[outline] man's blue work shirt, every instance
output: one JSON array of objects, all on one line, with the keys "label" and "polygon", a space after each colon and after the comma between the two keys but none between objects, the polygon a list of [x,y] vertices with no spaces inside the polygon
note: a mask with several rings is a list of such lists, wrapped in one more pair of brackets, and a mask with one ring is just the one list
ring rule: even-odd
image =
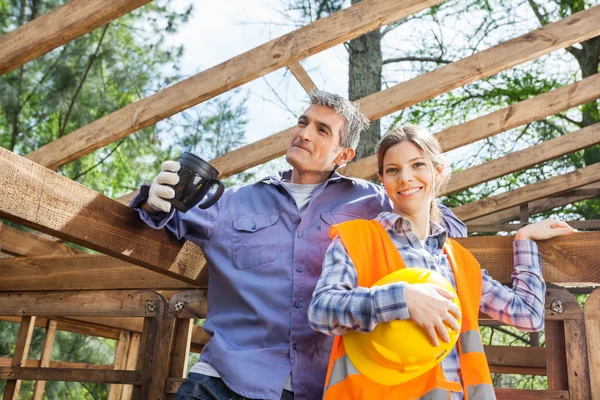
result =
[{"label": "man's blue work shirt", "polygon": [[[311,202],[301,219],[294,199],[282,183],[282,179],[288,179],[292,176],[290,170],[279,177],[268,177],[253,184],[228,189],[215,205],[206,210],[195,208],[186,213],[173,211],[160,221],[156,221],[139,208],[140,217],[153,228],[167,227],[180,238],[184,238],[200,246],[206,258],[209,271],[208,296],[208,315],[203,328],[212,338],[203,349],[200,360],[216,369],[227,386],[235,392],[245,397],[272,400],[280,399],[285,382],[291,371],[295,400],[321,399],[332,341],[331,337],[313,331],[308,324],[307,310],[320,275],[324,255],[331,241],[327,233],[331,225],[358,218],[373,219],[382,211],[392,211],[392,206],[383,188],[363,180],[344,177],[336,173],[314,191]],[[465,236],[465,226],[452,215],[445,225],[452,236]],[[148,187],[144,186],[131,205],[138,208],[147,199]],[[442,207],[444,215],[449,211]]]}]

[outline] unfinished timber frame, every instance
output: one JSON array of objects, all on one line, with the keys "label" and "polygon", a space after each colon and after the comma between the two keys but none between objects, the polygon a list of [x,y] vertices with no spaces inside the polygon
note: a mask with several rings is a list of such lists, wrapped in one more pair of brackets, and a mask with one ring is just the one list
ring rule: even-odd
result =
[{"label": "unfinished timber frame", "polygon": [[[0,319],[20,324],[13,358],[0,358],[0,380],[7,380],[3,399],[17,399],[22,380],[35,380],[34,399],[42,399],[46,381],[98,382],[111,384],[109,399],[171,399],[185,376],[189,352],[199,352],[210,337],[192,320],[205,317],[207,272],[203,255],[197,247],[145,226],[125,204],[133,193],[117,202],[52,171],[59,167],[188,108],[279,69],[287,67],[307,92],[317,87],[301,64],[303,59],[442,2],[438,0],[364,0],[359,3],[235,57],[91,123],[23,157],[0,147],[0,217],[31,229],[31,233],[0,223],[0,251],[7,257],[0,259]],[[499,399],[600,399],[600,288],[599,232],[587,232],[539,243],[547,283],[545,347],[532,338],[532,347],[485,346],[492,372],[547,376],[548,390],[495,389]],[[539,57],[600,35],[600,6],[596,6],[359,100],[361,109],[372,121]],[[452,209],[473,230],[480,232],[512,231],[529,222],[529,215],[600,195],[600,164],[596,164]],[[151,0],[74,0],[0,37],[0,74],[4,74],[143,5]],[[449,151],[600,98],[600,73],[571,84],[436,133],[444,151]],[[446,193],[450,194],[600,143],[600,123],[453,174]],[[50,357],[57,330],[115,339],[117,343],[113,365],[93,365],[54,361]],[[225,178],[285,154],[291,132],[290,128],[211,160]],[[506,236],[464,238],[460,240],[498,281],[509,283],[512,270],[512,237]],[[360,178],[375,177],[376,157],[367,157],[344,168],[341,173]],[[34,327],[43,328],[46,333],[39,361],[27,358]],[[572,221],[575,228],[600,230],[600,221]],[[590,294],[582,309],[575,299],[573,286]],[[101,253],[92,255],[61,243],[66,240]],[[481,315],[482,326],[496,324]]]}]

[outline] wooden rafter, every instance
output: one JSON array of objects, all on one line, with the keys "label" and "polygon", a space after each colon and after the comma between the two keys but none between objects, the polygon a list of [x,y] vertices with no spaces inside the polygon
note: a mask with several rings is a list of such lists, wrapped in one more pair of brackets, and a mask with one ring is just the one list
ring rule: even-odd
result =
[{"label": "wooden rafter", "polygon": [[317,89],[315,84],[310,77],[306,71],[299,62],[297,62],[289,65],[288,64],[288,68],[307,93]]},{"label": "wooden rafter", "polygon": [[[591,184],[582,186],[564,193],[558,193],[546,198],[527,203],[529,215],[535,214],[573,203],[600,195],[600,182],[596,182]],[[499,211],[493,212],[484,216],[464,221],[468,224],[481,225],[485,225],[503,223],[514,221],[519,219],[519,206],[518,206]]]},{"label": "wooden rafter", "polygon": [[[530,123],[560,112],[600,98],[600,73],[574,83],[548,92],[461,124],[440,131],[435,136],[440,143],[442,150],[446,152],[495,135],[502,132]],[[340,171],[345,175],[367,179],[371,179],[376,175],[377,167],[376,156],[370,156],[349,165]]]},{"label": "wooden rafter", "polygon": [[[391,113],[408,107],[469,83],[486,78],[506,69],[600,34],[600,6],[596,6],[544,27],[453,63],[358,100],[361,110],[373,121]],[[221,177],[227,177],[283,155],[289,143],[292,128],[290,128],[216,158],[209,162],[221,172]],[[377,171],[372,166],[377,164],[370,159],[372,164],[366,171]],[[356,168],[366,168],[356,163]],[[355,173],[344,172],[351,176]]]},{"label": "wooden rafter", "polygon": [[30,159],[49,168],[54,169],[177,113],[273,71],[294,63],[319,52],[442,2],[442,0],[366,0],[269,42],[178,83],[158,93],[123,108],[44,146],[28,155]]},{"label": "wooden rafter", "polygon": [[0,76],[16,68],[107,23],[125,14],[150,2],[152,0],[72,0],[67,3],[51,11],[12,31],[0,36]]},{"label": "wooden rafter", "polygon": [[466,204],[461,206],[455,207],[451,210],[462,220],[465,221],[480,217],[491,213],[540,199],[558,193],[567,191],[574,188],[596,182],[600,180],[600,163],[590,166],[544,180],[500,194]]},{"label": "wooden rafter", "polygon": [[0,147],[0,195],[0,217],[78,244],[86,247],[189,283],[194,284],[205,264],[204,258],[199,248],[191,243],[185,246],[164,230],[151,229],[141,221],[136,211],[114,200],[108,198],[71,180]]},{"label": "wooden rafter", "polygon": [[98,290],[121,289],[185,289],[206,286],[207,282],[199,282],[196,286],[108,256],[95,254],[80,254],[82,255],[27,257],[18,257],[0,260],[0,291],[40,291],[63,290]]},{"label": "wooden rafter", "polygon": [[521,170],[526,169],[535,165],[600,143],[600,122],[574,132],[546,141],[523,150],[511,153],[503,157],[452,174],[444,194],[454,193],[487,181]]},{"label": "wooden rafter", "polygon": [[[468,232],[512,232],[517,230],[526,225],[522,223],[504,224],[476,225],[476,224],[467,223]],[[600,230],[600,220],[585,220],[583,221],[564,221],[566,222],[575,229],[582,230]]]}]

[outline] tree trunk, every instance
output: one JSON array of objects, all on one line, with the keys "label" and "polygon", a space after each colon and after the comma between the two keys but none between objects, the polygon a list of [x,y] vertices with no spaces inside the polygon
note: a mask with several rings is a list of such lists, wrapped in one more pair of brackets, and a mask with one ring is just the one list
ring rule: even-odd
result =
[{"label": "tree trunk", "polygon": [[[349,100],[356,100],[381,90],[382,61],[381,44],[381,31],[377,29],[358,38],[354,39],[349,42]],[[375,121],[370,126],[368,130],[362,133],[355,160],[363,158],[374,154],[378,142],[380,138],[380,121]],[[359,0],[352,0],[352,5],[361,1]]]}]

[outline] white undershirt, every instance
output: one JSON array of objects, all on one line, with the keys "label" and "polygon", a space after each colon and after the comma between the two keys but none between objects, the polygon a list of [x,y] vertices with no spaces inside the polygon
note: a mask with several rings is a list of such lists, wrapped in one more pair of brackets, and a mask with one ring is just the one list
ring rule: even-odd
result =
[{"label": "white undershirt", "polygon": [[[297,184],[289,182],[283,182],[283,184],[291,194],[295,201],[298,208],[299,213],[302,218],[312,199],[312,195],[314,191],[320,184]],[[217,370],[207,363],[206,363],[200,361],[191,368],[190,373],[196,373],[208,376],[220,378],[220,376]],[[292,375],[290,373],[284,385],[284,390],[293,391]]]}]

